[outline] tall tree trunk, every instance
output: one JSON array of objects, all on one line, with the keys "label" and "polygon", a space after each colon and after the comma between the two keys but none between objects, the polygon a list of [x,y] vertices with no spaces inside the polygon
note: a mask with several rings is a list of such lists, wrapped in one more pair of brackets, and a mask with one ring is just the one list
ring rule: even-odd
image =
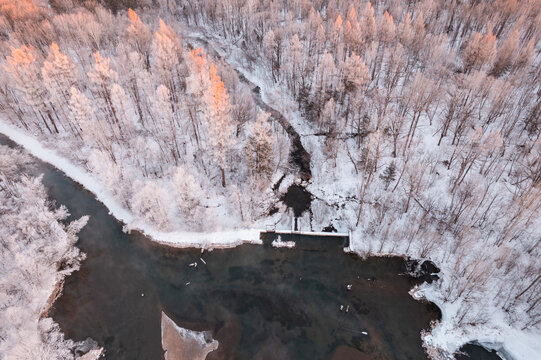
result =
[{"label": "tall tree trunk", "polygon": [[524,290],[515,297],[515,300],[517,300],[523,295],[531,288],[535,285],[538,280],[541,279],[541,275],[538,275]]},{"label": "tall tree trunk", "polygon": [[222,187],[226,187],[225,170],[224,166],[221,167],[222,183]]}]

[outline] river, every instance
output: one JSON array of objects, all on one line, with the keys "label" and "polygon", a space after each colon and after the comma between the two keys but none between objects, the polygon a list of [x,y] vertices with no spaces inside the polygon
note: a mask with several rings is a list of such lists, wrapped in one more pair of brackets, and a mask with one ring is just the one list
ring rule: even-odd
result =
[{"label": "river", "polygon": [[[366,260],[343,252],[343,239],[298,237],[283,239],[298,241],[298,249],[278,249],[270,246],[248,245],[202,253],[195,249],[176,249],[157,245],[138,233],[127,234],[122,231],[122,224],[109,215],[107,209],[90,194],[53,167],[37,161],[35,173],[44,173],[43,181],[51,199],[68,207],[72,219],[90,214],[90,220],[80,233],[77,245],[88,255],[80,270],[66,279],[63,295],[57,300],[50,314],[69,338],[80,340],[90,337],[106,348],[107,359],[162,359],[160,320],[162,310],[179,325],[195,330],[210,330],[220,343],[219,350],[208,355],[209,359],[427,359],[421,345],[420,330],[428,328],[430,321],[439,318],[439,310],[432,304],[415,301],[407,292],[418,280],[404,274],[406,267],[401,258],[370,258]],[[352,284],[351,290],[347,291],[346,284]],[[188,266],[198,262],[197,268]]]}]

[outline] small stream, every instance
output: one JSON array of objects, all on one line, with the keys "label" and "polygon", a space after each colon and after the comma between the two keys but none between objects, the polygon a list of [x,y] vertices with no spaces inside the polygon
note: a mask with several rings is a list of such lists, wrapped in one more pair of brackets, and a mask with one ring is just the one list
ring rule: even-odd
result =
[{"label": "small stream", "polygon": [[[260,87],[255,84],[247,78],[239,71],[232,66],[238,77],[239,81],[247,85],[251,90],[252,97],[256,105],[264,111],[269,113],[272,120],[277,121],[288,135],[290,139],[289,163],[294,167],[299,176],[302,181],[309,181],[312,177],[310,165],[311,157],[304,147],[299,134],[287,118],[280,112],[265,102],[262,97]],[[198,36],[193,38],[197,42],[203,44],[207,52],[215,59],[221,59],[226,60],[222,56],[207,39]]]},{"label": "small stream", "polygon": [[[107,209],[90,194],[53,167],[38,161],[35,173],[41,173],[51,199],[68,207],[72,219],[90,214],[90,220],[80,233],[77,245],[88,255],[80,270],[66,279],[63,295],[57,300],[50,314],[69,338],[81,340],[91,337],[106,349],[106,359],[162,359],[160,317],[164,310],[178,325],[195,330],[210,330],[220,343],[219,349],[209,355],[210,359],[427,359],[421,345],[420,330],[428,328],[430,321],[440,317],[439,309],[432,304],[415,301],[408,293],[409,289],[420,281],[405,274],[406,264],[401,258],[371,258],[364,260],[342,251],[345,239],[335,238],[294,236],[283,240],[297,242],[297,249],[276,249],[269,245],[273,235],[264,238],[265,246],[249,245],[203,253],[195,249],[176,249],[157,245],[138,233],[126,234],[122,232],[122,224],[109,215]],[[195,262],[199,265],[195,268],[187,266]],[[0,137],[0,144],[7,142]]]}]

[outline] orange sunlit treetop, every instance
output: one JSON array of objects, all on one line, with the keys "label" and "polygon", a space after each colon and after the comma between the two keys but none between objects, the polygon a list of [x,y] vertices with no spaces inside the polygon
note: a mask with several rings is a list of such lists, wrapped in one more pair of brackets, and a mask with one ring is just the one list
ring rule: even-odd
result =
[{"label": "orange sunlit treetop", "polygon": [[8,64],[14,67],[21,66],[26,66],[34,63],[35,59],[34,52],[34,48],[30,46],[23,45],[19,48],[11,46],[11,56],[6,56],[6,60]]},{"label": "orange sunlit treetop", "polygon": [[128,11],[128,15],[131,22],[134,23],[140,21],[138,16],[136,12],[130,8]]},{"label": "orange sunlit treetop", "polygon": [[210,65],[210,70],[211,90],[215,101],[218,106],[226,102],[229,98],[225,85],[221,79],[221,78],[217,73],[217,68],[213,61]]},{"label": "orange sunlit treetop", "polygon": [[8,20],[13,21],[30,18],[33,18],[39,16],[41,12],[41,10],[37,4],[32,0],[0,0],[0,14],[4,15]]},{"label": "orange sunlit treetop", "polygon": [[189,57],[192,62],[200,72],[201,72],[204,67],[205,67],[207,62],[206,55],[203,49],[199,47],[189,52]]}]

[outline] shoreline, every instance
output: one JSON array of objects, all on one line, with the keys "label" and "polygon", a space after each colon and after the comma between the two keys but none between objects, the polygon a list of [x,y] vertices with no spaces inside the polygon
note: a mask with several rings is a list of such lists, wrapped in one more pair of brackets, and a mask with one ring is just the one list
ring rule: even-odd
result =
[{"label": "shoreline", "polygon": [[48,298],[44,309],[41,313],[39,317],[40,320],[44,318],[49,317],[49,313],[54,304],[59,297],[61,297],[63,290],[65,280],[65,276],[64,276],[60,279],[58,279],[56,283],[52,293],[50,294]]},{"label": "shoreline", "polygon": [[[94,195],[95,199],[104,205],[113,217],[124,224],[125,232],[136,230],[148,237],[153,241],[164,245],[182,248],[192,247],[201,248],[232,248],[246,243],[259,244],[259,232],[265,230],[252,228],[206,232],[194,232],[184,231],[162,232],[146,224],[141,225],[137,223],[135,215],[116,200],[101,183],[95,179],[93,175],[86,170],[82,166],[71,161],[58,154],[56,150],[46,147],[33,136],[27,134],[22,130],[11,124],[7,123],[4,119],[0,119],[0,133],[27,151],[31,155],[61,171],[69,178]],[[182,241],[183,238],[189,238],[189,242]]]},{"label": "shoreline", "polygon": [[[62,278],[57,280],[55,287],[51,293],[48,298],[44,309],[40,315],[38,321],[49,317],[49,313],[54,304],[58,298],[62,297],[66,276],[62,276]],[[100,359],[103,354],[105,353],[105,349],[102,347],[98,347],[89,350],[82,355],[75,359],[82,360],[95,360]],[[75,343],[75,348],[78,346],[76,341]]]}]

